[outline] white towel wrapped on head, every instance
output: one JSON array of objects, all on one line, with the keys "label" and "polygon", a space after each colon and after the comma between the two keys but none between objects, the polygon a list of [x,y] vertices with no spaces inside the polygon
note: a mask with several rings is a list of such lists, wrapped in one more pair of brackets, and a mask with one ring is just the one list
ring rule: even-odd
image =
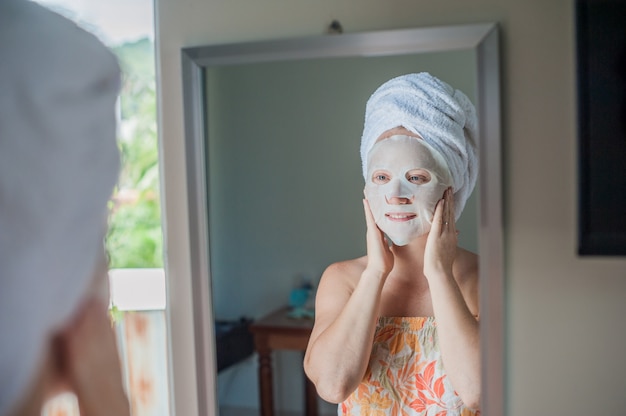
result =
[{"label": "white towel wrapped on head", "polygon": [[474,188],[478,171],[477,146],[478,123],[474,105],[465,94],[428,73],[424,72],[399,76],[388,81],[379,87],[367,101],[364,127],[360,150],[364,177],[367,181],[367,155],[379,137],[388,130],[401,126],[416,134],[442,155],[447,164],[452,176],[457,220]]}]

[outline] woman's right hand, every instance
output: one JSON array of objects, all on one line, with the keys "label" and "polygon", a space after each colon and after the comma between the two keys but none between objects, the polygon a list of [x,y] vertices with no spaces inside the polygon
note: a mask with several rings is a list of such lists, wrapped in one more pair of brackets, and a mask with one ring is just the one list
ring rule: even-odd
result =
[{"label": "woman's right hand", "polygon": [[367,269],[372,272],[379,273],[386,278],[393,268],[394,262],[394,258],[384,234],[376,224],[367,199],[363,199],[364,208],[367,227],[366,237],[367,251]]}]

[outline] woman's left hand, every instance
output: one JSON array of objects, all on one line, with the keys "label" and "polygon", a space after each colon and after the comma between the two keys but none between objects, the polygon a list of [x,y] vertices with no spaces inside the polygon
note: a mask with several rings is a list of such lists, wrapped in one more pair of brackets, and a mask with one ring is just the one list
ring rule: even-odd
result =
[{"label": "woman's left hand", "polygon": [[111,415],[122,416],[129,415],[130,411],[127,397],[123,389],[121,363],[118,353],[114,330],[111,325],[108,307],[99,297],[93,296],[84,300],[72,321],[66,327],[61,335],[61,347],[60,351],[64,374],[72,390],[76,394],[82,415],[89,416]]},{"label": "woman's left hand", "polygon": [[452,275],[452,268],[456,255],[458,238],[455,223],[454,199],[452,188],[448,188],[444,193],[443,198],[439,200],[435,208],[431,229],[427,238],[424,259],[424,273],[427,279],[431,279],[435,276]]}]

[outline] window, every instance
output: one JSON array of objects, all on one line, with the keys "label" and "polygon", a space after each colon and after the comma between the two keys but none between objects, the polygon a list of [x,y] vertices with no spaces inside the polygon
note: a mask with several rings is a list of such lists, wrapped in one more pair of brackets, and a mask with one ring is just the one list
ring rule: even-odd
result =
[{"label": "window", "polygon": [[[126,386],[133,416],[168,416],[170,412],[167,364],[166,304],[161,225],[156,110],[153,7],[151,0],[113,0],[105,2],[94,2],[78,0],[36,0],[41,4],[76,22],[80,26],[100,38],[117,56],[123,73],[122,88],[118,105],[118,141],[122,158],[122,168],[118,185],[110,203],[110,225],[106,243],[110,258],[111,313],[115,323]],[[72,395],[66,394],[50,401],[44,410],[44,416],[78,416],[76,401]]]}]

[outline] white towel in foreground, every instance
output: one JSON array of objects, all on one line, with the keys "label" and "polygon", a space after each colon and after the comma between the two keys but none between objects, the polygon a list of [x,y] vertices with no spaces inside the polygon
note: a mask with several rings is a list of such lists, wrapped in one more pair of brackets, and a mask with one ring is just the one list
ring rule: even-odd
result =
[{"label": "white towel in foreground", "polygon": [[41,361],[44,342],[49,334],[67,321],[89,288],[98,256],[103,250],[107,203],[118,175],[119,157],[116,142],[115,102],[119,89],[119,68],[115,57],[93,36],[80,29],[73,23],[32,2],[20,0],[1,0],[0,6],[0,347],[0,415],[4,415],[24,393]]}]

